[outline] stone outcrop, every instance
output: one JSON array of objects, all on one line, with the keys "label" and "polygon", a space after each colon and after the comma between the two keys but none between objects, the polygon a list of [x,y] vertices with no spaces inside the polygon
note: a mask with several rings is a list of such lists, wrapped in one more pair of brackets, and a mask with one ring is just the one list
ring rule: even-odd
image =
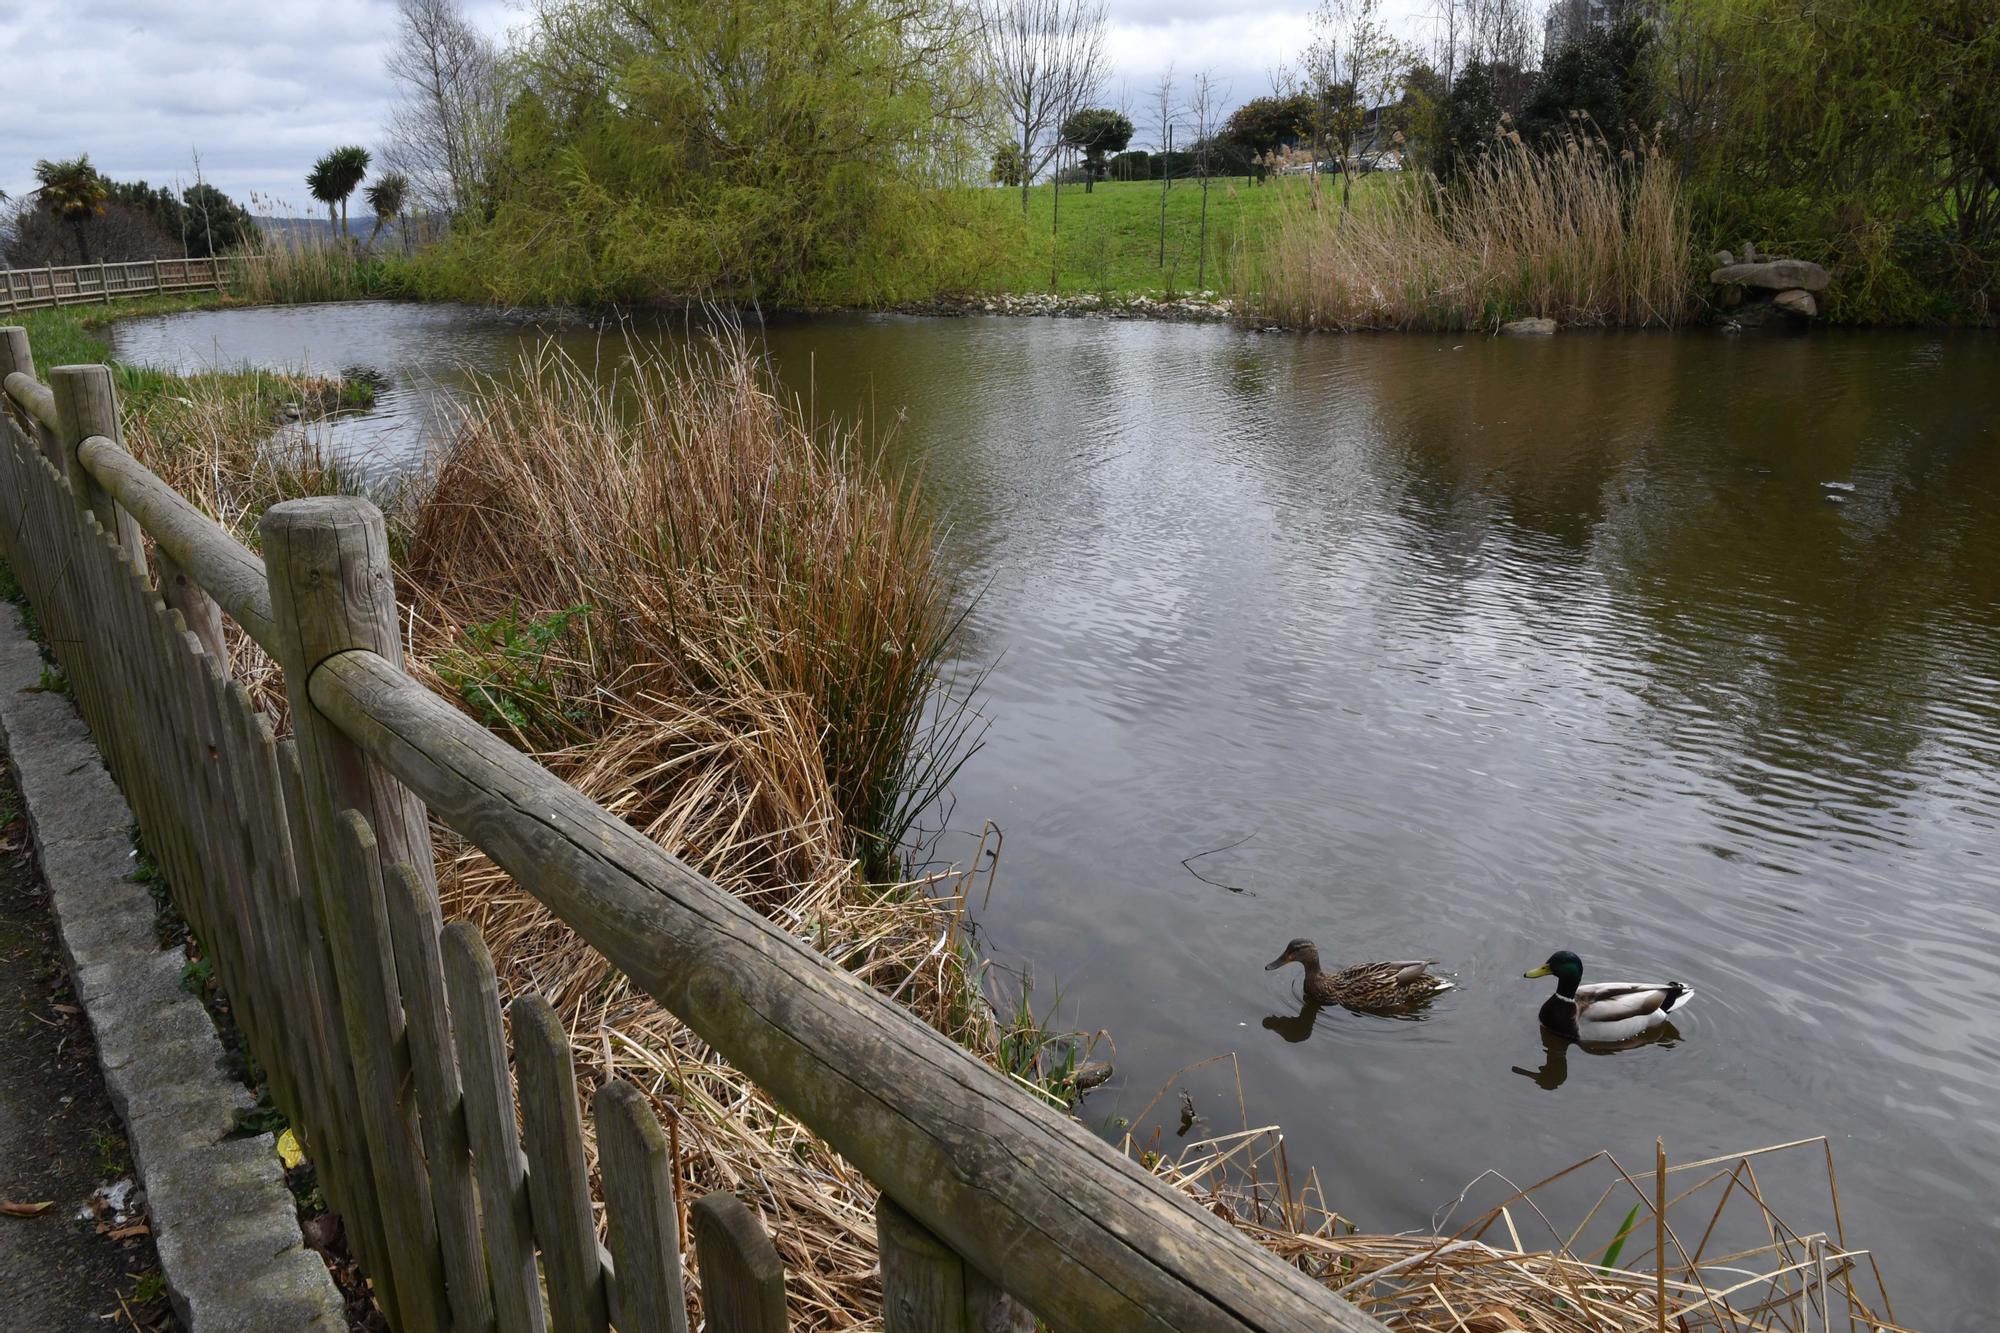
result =
[{"label": "stone outcrop", "polygon": [[1771,300],[1774,307],[1789,314],[1808,319],[1816,317],[1818,313],[1817,303],[1811,291],[1797,288],[1780,292]]},{"label": "stone outcrop", "polygon": [[1717,251],[1710,279],[1715,286],[1714,304],[1729,314],[1728,329],[1755,328],[1775,320],[1803,323],[1819,317],[1819,301],[1815,294],[1828,288],[1832,277],[1825,268],[1815,262],[1759,253],[1753,244],[1746,243],[1740,258],[1727,250]]},{"label": "stone outcrop", "polygon": [[1813,262],[1786,258],[1726,264],[1711,272],[1711,282],[1720,286],[1736,285],[1775,291],[1798,289],[1813,292],[1824,290],[1830,282],[1830,274],[1821,266]]}]

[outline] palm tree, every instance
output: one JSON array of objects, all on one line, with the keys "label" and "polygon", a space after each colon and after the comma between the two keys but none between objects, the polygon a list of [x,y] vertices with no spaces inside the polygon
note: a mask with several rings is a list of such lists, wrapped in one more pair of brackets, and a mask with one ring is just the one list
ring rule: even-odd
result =
[{"label": "palm tree", "polygon": [[87,228],[89,221],[103,214],[108,193],[105,181],[90,164],[86,153],[75,159],[64,161],[39,160],[35,167],[40,207],[57,215],[72,226],[76,237],[82,264],[90,263]]},{"label": "palm tree", "polygon": [[338,229],[337,207],[342,197],[337,181],[337,175],[331,161],[333,154],[327,154],[316,162],[305,179],[312,197],[325,205],[328,209],[330,230],[337,235]]},{"label": "palm tree", "polygon": [[365,148],[357,145],[337,147],[324,160],[330,163],[334,174],[333,182],[338,192],[340,208],[340,224],[343,238],[352,242],[347,223],[347,200],[366,176],[372,158]]},{"label": "palm tree", "polygon": [[363,192],[374,214],[374,227],[366,245],[371,252],[376,239],[386,222],[395,218],[401,213],[409,188],[409,182],[403,173],[392,171],[382,175]]}]

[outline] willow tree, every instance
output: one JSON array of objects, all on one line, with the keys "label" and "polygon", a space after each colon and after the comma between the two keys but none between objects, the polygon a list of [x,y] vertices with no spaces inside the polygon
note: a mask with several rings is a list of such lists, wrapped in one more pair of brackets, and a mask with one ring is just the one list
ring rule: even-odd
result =
[{"label": "willow tree", "polygon": [[519,299],[617,298],[672,294],[803,300],[848,284],[894,286],[897,256],[930,249],[935,238],[923,235],[950,196],[930,187],[975,178],[980,166],[973,123],[980,93],[971,76],[972,16],[957,0],[776,0],[752,6],[697,0],[545,0],[525,41],[509,61],[511,83],[490,219],[457,229],[451,250],[483,290]]},{"label": "willow tree", "polygon": [[1833,264],[1835,313],[1878,319],[1926,318],[1945,287],[1976,308],[2000,279],[2000,32],[1990,0],[1820,0],[1809,23],[1798,21],[1796,0],[1677,0],[1658,27],[1655,44],[1681,158],[1693,179],[1698,225],[1719,245],[1748,240]]}]

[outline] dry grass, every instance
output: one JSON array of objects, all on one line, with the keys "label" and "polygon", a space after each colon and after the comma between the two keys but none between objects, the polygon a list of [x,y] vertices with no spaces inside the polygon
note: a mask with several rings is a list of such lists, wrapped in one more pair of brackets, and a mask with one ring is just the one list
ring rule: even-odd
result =
[{"label": "dry grass", "polygon": [[[1190,1144],[1155,1169],[1176,1187],[1389,1326],[1410,1333],[1724,1333],[1797,1333],[1843,1326],[1899,1333],[1894,1310],[1871,1253],[1849,1247],[1829,1143],[1818,1137],[1671,1166],[1636,1172],[1601,1151],[1523,1189],[1491,1171],[1470,1185],[1428,1232],[1362,1235],[1328,1205],[1315,1173],[1294,1183],[1279,1129],[1263,1126]],[[1465,1225],[1450,1228],[1449,1217],[1482,1191],[1497,1197]]]},{"label": "dry grass", "polygon": [[1548,152],[1530,151],[1509,133],[1447,190],[1424,173],[1410,173],[1345,214],[1324,199],[1316,210],[1305,196],[1290,202],[1269,223],[1244,296],[1258,317],[1302,329],[1493,329],[1506,320],[1534,316],[1580,325],[1673,326],[1683,319],[1692,290],[1692,249],[1688,214],[1674,171],[1653,148],[1617,153],[1586,123]]}]

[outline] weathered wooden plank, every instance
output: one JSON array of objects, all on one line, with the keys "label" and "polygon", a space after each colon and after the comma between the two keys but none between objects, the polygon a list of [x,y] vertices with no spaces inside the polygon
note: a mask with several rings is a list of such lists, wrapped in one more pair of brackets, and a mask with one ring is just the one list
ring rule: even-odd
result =
[{"label": "weathered wooden plank", "polygon": [[509,1007],[524,1139],[529,1165],[528,1183],[533,1231],[542,1248],[549,1290],[552,1326],[559,1333],[599,1333],[608,1327],[607,1305],[591,1206],[573,1066],[567,1036],[552,1008],[539,995],[521,995]]},{"label": "weathered wooden plank", "polygon": [[525,1165],[518,1139],[497,982],[491,959],[476,930],[467,922],[452,922],[440,934],[440,950],[460,1079],[462,1101],[477,1183],[497,1325],[500,1333],[542,1333],[546,1326],[530,1224]]},{"label": "weathered wooden plank", "polygon": [[156,542],[157,565],[156,580],[161,595],[166,604],[179,611],[199,641],[204,652],[226,666],[228,658],[220,607],[162,546]]},{"label": "weathered wooden plank", "polygon": [[401,863],[390,867],[384,887],[427,1158],[444,1254],[452,1327],[462,1333],[493,1329],[494,1317],[440,957],[437,927],[433,924],[422,887]]},{"label": "weathered wooden plank", "polygon": [[1065,1329],[1328,1328],[1380,1333],[1380,1325],[1192,1205],[1075,1123],[1022,1095],[976,1059],[769,923],[378,657],[352,651],[328,659],[310,678],[310,695],[321,712],[419,793],[439,816],[479,846],[613,962],[881,1186],[920,1223],[1050,1323]]},{"label": "weathered wooden plank", "polygon": [[696,1201],[691,1207],[691,1234],[700,1281],[705,1328],[713,1333],[784,1333],[788,1326],[783,1266],[758,1215],[733,1195],[716,1191]]},{"label": "weathered wooden plank", "polygon": [[600,1087],[592,1102],[611,1249],[617,1273],[617,1306],[613,1317],[621,1333],[687,1333],[674,1180],[668,1142],[644,1095],[628,1082],[614,1078]]}]

